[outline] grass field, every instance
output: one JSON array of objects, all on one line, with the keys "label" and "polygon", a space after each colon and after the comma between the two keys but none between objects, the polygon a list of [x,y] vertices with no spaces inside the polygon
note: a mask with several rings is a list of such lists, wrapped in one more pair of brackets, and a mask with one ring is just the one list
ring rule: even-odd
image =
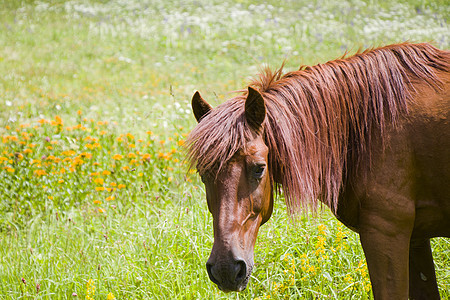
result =
[{"label": "grass field", "polygon": [[[433,41],[439,48],[450,48],[450,7],[447,1],[360,1],[268,1],[263,4],[245,0],[145,1],[132,0],[96,1],[81,0],[28,1],[0,0],[0,299],[306,299],[367,299],[372,297],[365,259],[356,234],[339,224],[326,209],[315,216],[305,212],[295,225],[290,222],[282,199],[278,199],[272,219],[261,228],[255,251],[255,268],[249,285],[243,293],[223,294],[209,281],[205,266],[212,244],[212,219],[207,210],[203,187],[195,172],[189,171],[184,162],[183,141],[195,123],[190,107],[191,96],[197,88],[214,106],[230,97],[228,91],[244,88],[249,78],[256,75],[262,64],[279,67],[285,58],[289,71],[301,65],[323,62],[362,48],[404,41]],[[448,239],[434,239],[433,249],[442,299],[450,299],[450,243]]]}]

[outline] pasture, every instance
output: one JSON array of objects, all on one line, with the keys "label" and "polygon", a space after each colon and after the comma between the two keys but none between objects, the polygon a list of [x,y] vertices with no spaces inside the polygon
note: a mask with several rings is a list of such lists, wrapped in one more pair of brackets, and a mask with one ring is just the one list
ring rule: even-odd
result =
[{"label": "pasture", "polygon": [[[276,69],[286,59],[286,70],[327,61],[364,48],[405,41],[431,41],[440,48],[450,48],[449,24],[450,8],[444,1],[267,1],[263,4],[244,0],[230,1],[79,0],[27,1],[0,0],[0,299],[366,299],[373,297],[364,257],[357,235],[343,226],[324,208],[315,213],[306,212],[293,221],[289,219],[282,197],[276,200],[274,214],[261,229],[255,248],[255,266],[250,283],[245,292],[224,294],[209,280],[205,267],[213,241],[212,218],[208,212],[203,185],[195,172],[187,168],[183,146],[185,138],[196,123],[190,107],[191,96],[197,89],[214,106],[233,96],[229,91],[242,89],[265,63]],[[450,298],[450,240],[434,239],[432,243],[440,292],[443,299]]]}]

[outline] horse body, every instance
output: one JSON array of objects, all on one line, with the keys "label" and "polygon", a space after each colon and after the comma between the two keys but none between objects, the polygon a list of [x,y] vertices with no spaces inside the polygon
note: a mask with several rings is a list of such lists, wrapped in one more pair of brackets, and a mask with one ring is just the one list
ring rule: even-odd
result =
[{"label": "horse body", "polygon": [[336,217],[348,227],[359,233],[359,212],[361,199],[368,197],[379,186],[383,189],[402,194],[409,199],[414,202],[414,228],[412,237],[427,238],[450,235],[450,219],[446,216],[450,215],[450,155],[450,76],[446,77],[442,91],[437,93],[430,87],[424,86],[414,97],[409,108],[408,116],[403,118],[396,127],[392,126],[385,131],[384,141],[378,141],[373,146],[371,161],[371,170],[368,175],[365,169],[348,172],[350,175],[339,199]]},{"label": "horse body", "polygon": [[188,139],[190,159],[195,162],[205,184],[208,207],[213,216],[214,226],[214,244],[207,266],[209,277],[224,291],[241,290],[247,285],[253,264],[253,249],[259,227],[270,218],[273,205],[273,193],[282,187],[290,211],[316,204],[317,199],[328,205],[339,220],[358,233],[366,256],[374,294],[376,299],[434,299],[439,299],[429,239],[438,236],[450,237],[450,53],[439,50],[427,44],[400,44],[361,53],[347,59],[342,59],[288,73],[282,77],[281,72],[264,74],[249,87],[248,93],[231,99],[213,110],[196,92],[193,98],[194,113],[199,123]]},{"label": "horse body", "polygon": [[386,130],[383,142],[377,141],[373,144],[370,171],[363,170],[354,172],[340,196],[336,217],[342,222],[360,234],[361,241],[367,260],[374,293],[376,299],[405,299],[409,289],[410,299],[439,299],[430,245],[430,238],[441,236],[450,238],[450,96],[449,79],[438,94],[430,87],[425,86],[415,95],[407,117],[403,118],[398,125]]},{"label": "horse body", "polygon": [[446,76],[442,93],[434,93],[427,89],[417,96],[414,114],[413,123],[408,133],[413,145],[415,153],[415,160],[416,174],[415,178],[416,190],[415,197],[416,216],[412,238],[418,237],[419,238],[423,237],[427,238],[441,236],[450,237],[450,192],[450,173],[449,169],[450,163],[450,76]]}]

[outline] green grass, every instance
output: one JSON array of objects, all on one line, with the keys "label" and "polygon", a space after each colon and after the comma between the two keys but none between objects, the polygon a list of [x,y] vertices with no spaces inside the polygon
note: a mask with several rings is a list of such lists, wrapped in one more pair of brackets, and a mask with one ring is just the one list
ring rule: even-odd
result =
[{"label": "green grass", "polygon": [[[190,98],[197,88],[214,105],[224,101],[232,90],[242,89],[263,63],[277,68],[287,58],[287,70],[295,69],[301,64],[314,64],[339,57],[347,50],[405,41],[432,41],[441,48],[450,48],[448,17],[450,8],[445,1],[282,1],[268,1],[263,5],[250,1],[82,1],[0,1],[0,299],[107,299],[109,293],[119,299],[286,299],[363,299],[372,297],[363,253],[356,234],[344,228],[325,210],[316,216],[305,213],[294,226],[289,219],[282,199],[278,199],[272,219],[261,228],[255,251],[255,267],[249,287],[242,293],[223,294],[208,279],[205,266],[212,244],[212,220],[206,206],[203,186],[194,173],[188,171],[183,161],[182,142],[195,123],[190,108]],[[435,239],[433,246],[441,297],[450,298],[450,247],[448,239]]]}]

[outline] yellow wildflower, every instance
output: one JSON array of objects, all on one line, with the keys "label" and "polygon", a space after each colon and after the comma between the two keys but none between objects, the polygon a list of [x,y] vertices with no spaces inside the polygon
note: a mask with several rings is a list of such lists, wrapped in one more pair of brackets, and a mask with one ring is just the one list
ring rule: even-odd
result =
[{"label": "yellow wildflower", "polygon": [[[76,154],[77,153],[73,150],[65,150],[67,151],[63,151],[61,154],[65,156],[72,156]],[[31,144],[28,146],[31,147]]]},{"label": "yellow wildflower", "polygon": [[63,125],[63,121],[62,120],[59,116],[55,116],[55,120],[50,122],[52,123],[51,124],[54,126],[61,126]]},{"label": "yellow wildflower", "polygon": [[42,176],[47,175],[47,172],[45,170],[39,169],[34,171],[34,175],[38,177]]},{"label": "yellow wildflower", "polygon": [[84,157],[88,159],[92,158],[92,154],[87,152],[84,152],[80,154],[79,157]]},{"label": "yellow wildflower", "polygon": [[104,179],[102,178],[96,178],[95,177],[94,182],[99,185],[103,185],[104,183]]},{"label": "yellow wildflower", "polygon": [[86,285],[86,300],[93,300],[93,296],[95,295],[95,286],[94,281],[93,279],[89,279]]},{"label": "yellow wildflower", "polygon": [[112,158],[115,160],[120,160],[124,157],[123,156],[119,154],[115,154]]}]

